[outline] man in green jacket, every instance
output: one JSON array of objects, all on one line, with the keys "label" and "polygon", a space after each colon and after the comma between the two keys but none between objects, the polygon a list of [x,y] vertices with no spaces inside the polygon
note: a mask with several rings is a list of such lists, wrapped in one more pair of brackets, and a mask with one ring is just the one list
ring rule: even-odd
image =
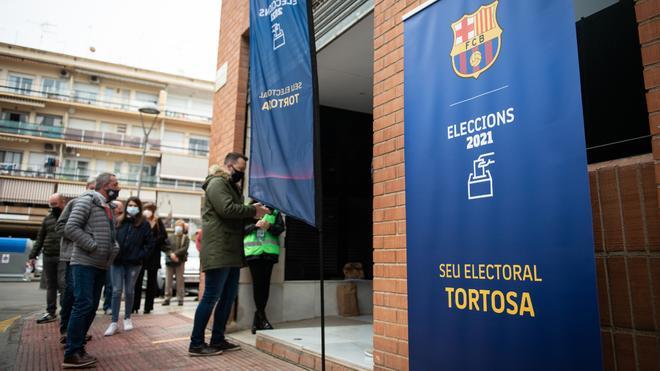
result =
[{"label": "man in green jacket", "polygon": [[[205,274],[205,291],[195,313],[194,323],[189,350],[190,356],[210,356],[220,354],[224,351],[239,350],[239,346],[225,341],[224,330],[232,306],[237,294],[240,269],[243,264],[243,249],[244,227],[248,220],[262,217],[271,212],[261,204],[244,205],[241,189],[237,184],[243,180],[248,158],[239,153],[231,152],[225,158],[223,167],[215,166],[210,169],[210,173],[202,187],[205,192],[205,203],[202,210],[202,226],[203,232],[200,259],[201,269]],[[214,315],[214,320],[210,345],[204,343],[204,333],[214,307],[218,303]]]},{"label": "man in green jacket", "polygon": [[47,294],[47,313],[36,321],[40,324],[51,322],[56,320],[57,298],[58,290],[62,295],[64,287],[59,287],[58,270],[60,251],[60,244],[61,234],[55,230],[56,223],[65,205],[64,199],[58,192],[49,197],[48,202],[51,209],[44,219],[38,234],[37,238],[29,256],[29,264],[34,266],[36,258],[43,252],[43,274],[45,278]]}]

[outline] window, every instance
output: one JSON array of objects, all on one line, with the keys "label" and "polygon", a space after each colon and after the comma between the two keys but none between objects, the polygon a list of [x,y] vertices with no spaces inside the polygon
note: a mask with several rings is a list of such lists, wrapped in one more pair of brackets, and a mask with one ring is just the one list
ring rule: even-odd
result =
[{"label": "window", "polygon": [[13,73],[10,73],[8,79],[8,86],[10,87],[10,91],[13,91],[22,94],[30,94],[32,90],[32,85],[35,77],[29,75],[25,75]]},{"label": "window", "polygon": [[26,122],[28,121],[29,113],[25,112],[15,111],[3,110],[1,117],[2,120],[20,122]]},{"label": "window", "polygon": [[[144,165],[142,175],[142,181],[153,179],[156,175],[157,171],[157,166],[151,165]],[[140,166],[139,164],[129,164],[129,171],[128,180],[136,180],[139,172]]]},{"label": "window", "polygon": [[50,78],[42,78],[42,92],[45,96],[49,96],[66,95],[69,81],[65,80]]},{"label": "window", "polygon": [[165,150],[170,151],[183,152],[184,137],[184,133],[171,131],[166,130],[164,133],[162,147]]},{"label": "window", "polygon": [[53,127],[51,126],[61,127],[63,118],[61,116],[51,115],[37,114],[36,118],[36,122],[38,125],[49,126]]},{"label": "window", "polygon": [[130,91],[126,89],[117,88],[113,87],[106,87],[104,93],[104,100],[109,106],[122,109],[128,109],[130,101]]},{"label": "window", "polygon": [[73,129],[86,130],[95,130],[96,128],[96,122],[91,120],[82,119],[76,118],[70,118],[69,120],[68,127]]},{"label": "window", "polygon": [[155,94],[136,91],[135,96],[135,104],[140,107],[145,106],[156,106],[158,102],[158,96]]},{"label": "window", "polygon": [[86,180],[89,175],[89,161],[86,159],[79,159],[64,159],[64,167],[63,172],[67,174],[67,175],[71,175],[78,179],[84,179]]},{"label": "window", "polygon": [[118,124],[103,122],[101,122],[101,126],[100,127],[102,132],[106,132],[122,134],[126,133],[126,125],[124,124]]},{"label": "window", "polygon": [[191,137],[189,140],[189,153],[193,155],[200,156],[206,156],[208,152],[209,142],[208,138],[195,138]]},{"label": "window", "polygon": [[95,85],[88,84],[76,82],[74,84],[74,98],[77,102],[90,103],[95,103],[97,99],[99,92],[99,87]]},{"label": "window", "polygon": [[0,151],[0,173],[18,169],[21,167],[22,159],[22,152],[4,151]]}]

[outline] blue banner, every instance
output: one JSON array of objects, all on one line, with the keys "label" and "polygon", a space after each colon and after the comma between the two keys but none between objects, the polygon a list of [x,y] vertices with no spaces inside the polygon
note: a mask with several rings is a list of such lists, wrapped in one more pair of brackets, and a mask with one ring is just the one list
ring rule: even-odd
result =
[{"label": "blue banner", "polygon": [[250,85],[251,139],[249,189],[249,196],[315,227],[314,139],[315,115],[314,84],[308,14],[308,0],[250,0]]},{"label": "blue banner", "polygon": [[411,370],[601,370],[601,355],[590,203],[573,6],[570,0],[535,0],[515,1],[441,0],[404,20],[405,130],[409,345]]}]

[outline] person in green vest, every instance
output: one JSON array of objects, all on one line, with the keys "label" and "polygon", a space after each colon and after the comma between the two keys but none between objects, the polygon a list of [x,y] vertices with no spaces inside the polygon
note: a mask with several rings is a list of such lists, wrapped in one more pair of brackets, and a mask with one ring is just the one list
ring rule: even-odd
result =
[{"label": "person in green vest", "polygon": [[271,214],[264,215],[261,219],[245,227],[244,248],[246,260],[251,272],[253,287],[253,297],[256,309],[251,330],[253,335],[258,330],[266,330],[273,329],[266,316],[265,311],[269,295],[270,282],[273,265],[278,262],[279,252],[280,249],[278,236],[285,230],[283,219],[281,213],[277,210],[270,208]]}]

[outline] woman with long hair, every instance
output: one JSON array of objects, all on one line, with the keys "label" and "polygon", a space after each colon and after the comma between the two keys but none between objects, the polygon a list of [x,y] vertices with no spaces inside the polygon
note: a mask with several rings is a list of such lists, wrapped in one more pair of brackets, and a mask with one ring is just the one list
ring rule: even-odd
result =
[{"label": "woman with long hair", "polygon": [[150,224],[143,217],[142,203],[138,197],[130,197],[126,203],[124,217],[118,223],[116,238],[121,250],[111,266],[112,290],[112,322],[106,331],[105,336],[114,335],[118,330],[118,321],[122,292],[124,290],[125,306],[123,326],[124,331],[133,330],[131,316],[135,283],[140,272],[143,259],[151,249],[153,245],[153,241]]},{"label": "woman with long hair", "polygon": [[142,293],[142,282],[145,271],[147,276],[146,292],[143,313],[148,314],[153,310],[154,298],[156,297],[158,289],[157,282],[157,273],[161,266],[160,262],[161,258],[161,251],[167,253],[169,249],[168,233],[163,222],[156,214],[157,206],[153,203],[145,202],[143,214],[145,218],[150,225],[154,242],[154,246],[144,259],[143,266],[135,285],[135,290],[133,312],[137,313],[140,308],[140,304]]}]

